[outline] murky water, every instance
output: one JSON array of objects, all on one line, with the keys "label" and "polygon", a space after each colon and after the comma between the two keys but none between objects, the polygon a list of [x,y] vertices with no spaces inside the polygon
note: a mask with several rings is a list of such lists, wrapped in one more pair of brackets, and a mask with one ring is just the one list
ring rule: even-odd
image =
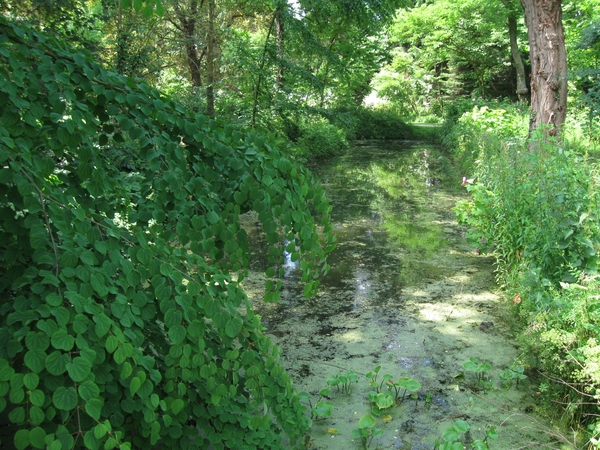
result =
[{"label": "murky water", "polygon": [[[265,258],[258,254],[253,262],[255,271],[243,284],[273,339],[281,348],[289,371],[299,389],[310,393],[315,404],[329,376],[351,369],[361,376],[349,395],[333,391],[326,398],[335,405],[331,417],[314,421],[312,449],[352,449],[361,447],[351,436],[360,418],[371,410],[367,395],[371,389],[364,375],[381,365],[380,378],[385,374],[416,379],[422,385],[416,396],[382,412],[377,418],[376,427],[383,429],[383,435],[374,439],[371,448],[432,449],[437,438],[458,418],[466,420],[472,428],[466,439],[484,439],[486,428],[495,427],[500,439],[489,444],[492,449],[539,448],[542,444],[554,449],[549,431],[531,414],[535,409],[535,387],[527,379],[516,388],[504,389],[497,375],[512,364],[519,364],[519,351],[512,343],[509,329],[498,318],[503,301],[494,291],[491,260],[480,256],[466,244],[451,209],[464,192],[460,185],[461,175],[454,172],[448,159],[430,144],[397,142],[393,143],[363,143],[344,155],[312,168],[322,179],[333,208],[332,217],[338,239],[338,246],[329,259],[332,269],[323,281],[317,298],[306,300],[303,296],[297,266],[288,259],[281,302],[272,306],[261,303]],[[464,373],[463,363],[473,356],[487,362],[493,367],[484,376],[492,382],[484,392],[471,373]],[[252,235],[260,247],[260,232]]]}]

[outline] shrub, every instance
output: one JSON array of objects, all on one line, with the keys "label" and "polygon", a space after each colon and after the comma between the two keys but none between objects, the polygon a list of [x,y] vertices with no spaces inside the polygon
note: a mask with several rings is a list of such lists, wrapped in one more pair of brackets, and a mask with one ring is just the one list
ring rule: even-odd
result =
[{"label": "shrub", "polygon": [[392,140],[409,139],[411,136],[411,130],[396,112],[383,108],[360,108],[355,111],[357,119],[354,131],[355,139],[385,139]]},{"label": "shrub", "polygon": [[485,104],[481,106],[476,104],[471,109],[464,111],[465,106],[473,105],[473,102],[458,102],[454,108],[460,116],[447,119],[443,142],[444,147],[449,148],[456,163],[464,173],[471,175],[476,168],[477,161],[486,153],[493,153],[505,142],[515,144],[524,142],[527,137],[528,127],[527,114],[518,106],[502,103]]},{"label": "shrub", "polygon": [[582,276],[578,283],[564,283],[559,286],[546,286],[535,271],[531,271],[525,277],[520,294],[519,313],[527,325],[521,335],[520,340],[525,355],[529,355],[529,364],[541,371],[554,382],[548,394],[551,399],[561,398],[565,402],[567,422],[584,425],[592,438],[600,438],[600,422],[597,418],[600,411],[600,308],[599,302],[600,282],[597,276]]},{"label": "shrub", "polygon": [[297,140],[296,147],[299,155],[309,158],[329,156],[338,154],[347,149],[349,145],[344,131],[330,124],[326,120],[322,119],[315,122],[310,122],[300,127],[300,134]]},{"label": "shrub", "polygon": [[457,207],[459,221],[471,226],[468,235],[472,243],[483,251],[492,250],[497,258],[499,275],[504,276],[523,259],[527,265],[539,269],[541,277],[555,285],[562,281],[576,281],[579,273],[596,271],[598,266],[598,253],[596,248],[600,243],[599,212],[600,204],[596,191],[598,179],[595,167],[588,164],[575,154],[560,146],[550,144],[536,152],[530,152],[524,146],[508,145],[488,151],[482,158],[475,174],[479,181],[467,187],[472,195],[472,201],[459,203]]},{"label": "shrub", "polygon": [[512,128],[513,120],[503,120],[504,114],[477,109],[459,119],[457,129],[469,131],[456,152],[472,152],[474,182],[466,184],[472,198],[456,205],[458,221],[469,226],[467,238],[480,252],[491,252],[496,258],[498,280],[514,294],[513,301],[520,315],[524,328],[520,339],[531,366],[539,369],[556,382],[552,391],[553,398],[564,398],[572,422],[589,426],[590,439],[599,439],[600,425],[595,419],[600,411],[598,400],[600,377],[600,310],[597,293],[600,284],[597,278],[600,246],[600,201],[598,197],[599,176],[597,165],[565,144],[549,140],[540,133],[535,133],[529,145],[510,138],[521,128]]}]

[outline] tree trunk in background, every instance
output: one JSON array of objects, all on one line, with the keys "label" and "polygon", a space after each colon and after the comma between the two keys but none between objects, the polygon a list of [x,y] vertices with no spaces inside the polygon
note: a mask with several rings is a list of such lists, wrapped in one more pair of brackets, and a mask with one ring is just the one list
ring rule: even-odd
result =
[{"label": "tree trunk in background", "polygon": [[277,83],[279,88],[282,89],[285,81],[285,76],[283,63],[285,55],[284,21],[284,17],[283,6],[280,5],[277,9],[275,17],[276,25],[276,33],[277,51],[279,60],[278,62]]},{"label": "tree trunk in background", "polygon": [[276,23],[277,15],[277,10],[276,10],[271,21],[267,34],[265,41],[260,64],[259,68],[258,77],[255,87],[254,91],[254,95],[252,117],[252,128],[256,128],[256,121],[258,110],[258,99],[262,81],[263,75],[263,70],[265,65],[268,45],[269,40]]},{"label": "tree trunk in background", "polygon": [[567,59],[562,22],[561,0],[521,0],[525,15],[528,30],[532,70],[531,77],[531,104],[532,116],[530,126],[530,132],[541,126],[547,126],[546,134],[552,136],[560,136],[566,116],[567,104]]},{"label": "tree trunk in background", "polygon": [[189,7],[189,14],[185,12],[178,7],[176,7],[176,15],[179,22],[181,31],[184,33],[186,55],[189,69],[192,86],[198,87],[202,86],[201,71],[201,62],[203,57],[203,53],[199,53],[197,45],[196,30],[196,26],[198,11],[198,0],[191,0]]},{"label": "tree trunk in background", "polygon": [[520,102],[525,103],[529,102],[527,97],[528,91],[525,74],[525,69],[518,46],[517,39],[517,26],[516,15],[513,11],[509,12],[508,23],[511,51],[517,74],[517,87],[516,92]]},{"label": "tree trunk in background", "polygon": [[207,104],[207,113],[209,117],[214,118],[215,116],[215,96],[214,92],[215,74],[216,44],[214,25],[215,25],[215,0],[208,0],[208,19],[207,42],[207,72],[206,76],[207,80],[206,94]]},{"label": "tree trunk in background", "polygon": [[201,73],[200,67],[201,61],[201,57],[199,57],[195,44],[192,40],[192,38],[188,38],[185,45],[188,64],[190,71],[191,82],[193,86],[202,86]]}]

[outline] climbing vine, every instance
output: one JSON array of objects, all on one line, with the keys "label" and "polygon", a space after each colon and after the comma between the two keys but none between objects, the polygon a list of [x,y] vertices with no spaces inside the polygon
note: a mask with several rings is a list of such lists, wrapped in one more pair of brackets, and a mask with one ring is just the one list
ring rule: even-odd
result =
[{"label": "climbing vine", "polygon": [[[0,19],[0,359],[0,426],[9,432],[17,449],[129,448],[216,448],[246,449],[291,447],[303,439],[311,424],[281,363],[278,348],[263,334],[259,316],[255,316],[240,283],[247,274],[250,252],[248,237],[239,222],[240,214],[255,210],[266,234],[272,267],[267,270],[266,302],[279,299],[278,265],[284,248],[301,261],[306,296],[312,296],[328,267],[325,259],[335,242],[329,223],[329,206],[322,189],[307,170],[296,165],[259,136],[241,133],[232,127],[190,113],[141,82],[105,70],[84,53],[74,53],[64,42]],[[135,155],[136,163],[124,166],[115,162],[114,153]]]}]

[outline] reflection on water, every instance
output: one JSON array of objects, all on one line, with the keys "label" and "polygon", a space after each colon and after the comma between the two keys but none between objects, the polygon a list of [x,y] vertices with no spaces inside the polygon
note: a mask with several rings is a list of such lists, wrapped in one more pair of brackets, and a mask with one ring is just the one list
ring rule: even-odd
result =
[{"label": "reflection on water", "polygon": [[[397,298],[404,288],[441,278],[449,270],[438,258],[439,250],[447,245],[448,235],[445,229],[452,220],[450,209],[454,201],[451,194],[459,184],[450,174],[447,159],[431,146],[403,142],[399,143],[386,143],[385,149],[376,144],[359,146],[345,154],[311,168],[321,179],[332,207],[332,223],[337,235],[337,248],[329,256],[330,271],[321,283],[320,298],[334,299],[326,308],[334,312],[351,311],[390,300],[391,295]],[[282,264],[284,283],[281,299],[301,297],[299,261],[292,261],[290,253],[285,252]],[[266,244],[260,234],[260,226],[248,230],[255,248],[265,248]],[[261,272],[267,267],[267,255],[258,253],[253,259],[252,268]]]},{"label": "reflection on water", "polygon": [[[284,273],[284,277],[287,278],[291,277],[294,272],[299,268],[300,264],[300,260],[292,261],[292,253],[284,249],[284,259],[283,263]],[[284,239],[284,247],[286,247],[290,242]]]},{"label": "reflection on water", "polygon": [[393,282],[396,288],[418,284],[427,278],[436,279],[445,272],[436,262],[435,253],[448,243],[444,226],[451,218],[449,209],[452,205],[444,200],[444,191],[454,189],[457,184],[449,175],[449,163],[435,148],[405,143],[387,144],[385,149],[378,147],[379,143],[373,146],[368,145],[357,147],[353,151],[326,164],[321,164],[313,169],[322,178],[332,206],[332,221],[338,234],[338,248],[330,256],[331,272],[323,283],[328,284],[347,278],[348,272],[356,273],[356,268],[368,268],[371,278],[384,278]]},{"label": "reflection on water", "polygon": [[359,309],[363,304],[368,303],[371,297],[375,295],[371,289],[372,285],[370,281],[371,275],[369,271],[361,267],[357,267],[354,272],[355,286],[354,293],[355,291],[353,305],[355,309]]}]

